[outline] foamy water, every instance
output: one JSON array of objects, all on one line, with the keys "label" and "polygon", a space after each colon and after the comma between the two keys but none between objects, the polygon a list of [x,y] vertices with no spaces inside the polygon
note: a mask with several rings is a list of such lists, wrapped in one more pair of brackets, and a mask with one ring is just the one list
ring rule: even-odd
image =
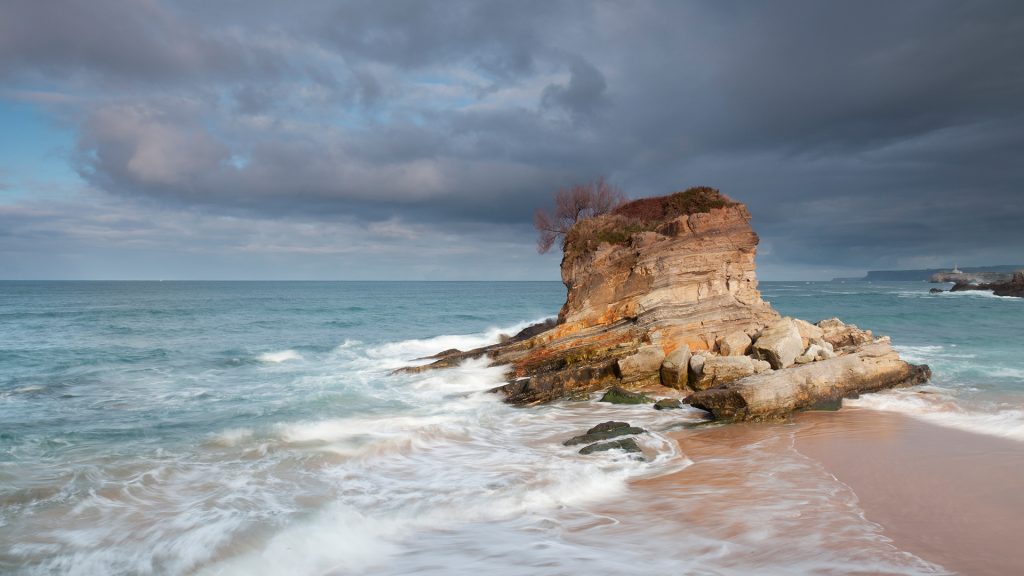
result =
[{"label": "foamy water", "polygon": [[[651,574],[942,573],[942,569],[898,549],[862,513],[851,490],[792,448],[792,434],[783,426],[749,436],[687,426],[703,420],[698,410],[656,411],[647,406],[611,406],[591,400],[524,409],[507,406],[486,390],[502,382],[502,370],[472,360],[453,370],[394,376],[392,370],[444,349],[484,346],[556,310],[563,294],[557,284],[242,285],[85,286],[83,295],[63,285],[3,294],[21,330],[1,336],[0,404],[0,572],[16,574],[432,574]],[[889,331],[908,357],[929,362],[940,376],[926,390],[864,396],[855,402],[864,408],[899,411],[939,423],[1020,440],[1020,406],[1012,403],[1017,363],[961,338],[911,337]],[[614,451],[585,457],[561,442],[611,418],[644,427],[642,461]],[[884,332],[857,312],[878,309],[877,298],[918,301],[888,294],[832,294],[831,312]],[[779,285],[775,305],[807,308],[806,313],[783,311],[816,320],[813,287]],[[686,481],[659,485],[659,479],[675,474]]]}]

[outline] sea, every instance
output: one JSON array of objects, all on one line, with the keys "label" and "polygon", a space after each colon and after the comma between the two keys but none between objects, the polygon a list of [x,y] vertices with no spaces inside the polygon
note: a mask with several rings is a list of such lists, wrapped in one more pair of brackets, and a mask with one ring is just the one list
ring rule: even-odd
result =
[{"label": "sea", "polygon": [[[644,502],[636,483],[679,472],[694,461],[669,434],[684,434],[704,418],[696,408],[658,412],[647,406],[611,406],[587,399],[519,409],[486,391],[501,383],[502,370],[474,360],[449,370],[412,374],[392,372],[440,350],[482,346],[556,314],[566,295],[559,282],[0,282],[0,574],[420,575],[703,574],[936,574],[944,569],[897,547],[859,508],[856,497],[821,466],[784,446],[781,457],[755,442],[725,449],[715,463],[733,482],[682,485],[661,502]],[[866,395],[846,403],[859,409],[900,413],[932,424],[1024,443],[1024,300],[975,292],[928,294],[931,284],[916,282],[761,282],[762,296],[784,314],[814,321],[834,316],[890,337],[905,359],[930,364],[935,377],[924,387]],[[611,418],[649,429],[639,440],[647,458],[613,452],[583,456],[561,442]]]}]

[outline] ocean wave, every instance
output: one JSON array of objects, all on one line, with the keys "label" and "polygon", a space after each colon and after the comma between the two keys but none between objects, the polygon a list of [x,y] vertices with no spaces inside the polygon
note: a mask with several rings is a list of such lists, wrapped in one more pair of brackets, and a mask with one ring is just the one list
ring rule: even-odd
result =
[{"label": "ocean wave", "polygon": [[845,400],[846,405],[881,411],[898,412],[935,425],[1024,442],[1024,409],[994,406],[990,411],[964,408],[952,395],[934,388],[923,393],[919,391],[893,391],[864,395],[857,399]]},{"label": "ocean wave", "polygon": [[504,327],[493,327],[479,333],[460,335],[443,335],[429,338],[404,340],[380,345],[367,350],[367,354],[372,357],[386,359],[410,361],[432,355],[448,349],[470,350],[499,342],[502,336],[513,335],[531,325],[545,321],[548,318],[541,318],[530,321],[524,322]]},{"label": "ocean wave", "polygon": [[256,358],[261,362],[278,363],[295,360],[303,360],[303,357],[295,350],[288,349],[286,350],[275,352],[269,352],[261,354]]}]

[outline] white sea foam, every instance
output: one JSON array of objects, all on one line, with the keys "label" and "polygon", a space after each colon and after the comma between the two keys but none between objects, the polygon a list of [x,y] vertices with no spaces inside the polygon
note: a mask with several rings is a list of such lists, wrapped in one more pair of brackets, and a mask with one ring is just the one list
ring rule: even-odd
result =
[{"label": "white sea foam", "polygon": [[898,412],[937,425],[982,434],[1024,441],[1024,410],[1013,408],[994,406],[988,411],[966,409],[951,395],[933,389],[925,394],[919,392],[899,390],[865,395],[857,399],[844,401],[848,405],[875,410]]},{"label": "white sea foam", "polygon": [[[288,388],[307,397],[338,390],[388,404],[335,405],[328,394],[313,410],[272,412],[268,422],[214,432],[194,453],[160,456],[161,465],[126,464],[139,469],[88,468],[89,484],[113,487],[84,497],[64,522],[36,525],[33,538],[13,553],[20,557],[47,557],[39,572],[254,574],[476,574],[485,558],[487,572],[500,575],[587,573],[679,572],[745,574],[767,561],[772,573],[839,573],[853,570],[910,573],[927,572],[890,549],[875,527],[858,516],[854,502],[835,495],[841,488],[826,476],[803,488],[809,468],[793,456],[771,458],[760,445],[737,451],[729,462],[702,462],[750,481],[732,491],[711,485],[684,486],[666,496],[674,514],[695,510],[715,521],[673,522],[670,515],[653,520],[634,511],[612,516],[600,508],[630,495],[629,481],[683,470],[694,463],[664,432],[703,417],[697,410],[654,411],[648,406],[615,406],[592,401],[553,404],[526,410],[511,407],[484,391],[502,382],[503,369],[487,366],[487,359],[469,360],[457,368],[421,374],[388,375],[389,369],[449,347],[465,349],[492,343],[530,323],[478,334],[411,340],[369,348],[356,341],[279,370],[295,371]],[[601,421],[625,420],[650,432],[635,437],[648,458],[640,461],[618,450],[586,456],[562,442]],[[849,557],[821,559],[816,533],[841,534],[855,544]],[[271,362],[291,361],[290,350],[263,355]],[[803,527],[795,545],[790,531]],[[27,534],[24,523],[12,528]]]},{"label": "white sea foam", "polygon": [[302,360],[303,358],[297,351],[289,349],[289,350],[274,352],[269,352],[261,354],[256,358],[260,361],[271,363],[280,363],[293,360]]},{"label": "white sea foam", "polygon": [[249,439],[254,435],[254,431],[249,428],[232,428],[221,431],[210,439],[211,444],[229,447],[238,445],[240,443]]}]

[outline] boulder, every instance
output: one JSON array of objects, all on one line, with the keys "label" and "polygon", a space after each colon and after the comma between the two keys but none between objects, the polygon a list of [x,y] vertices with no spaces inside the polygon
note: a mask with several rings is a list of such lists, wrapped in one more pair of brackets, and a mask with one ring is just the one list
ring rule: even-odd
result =
[{"label": "boulder", "polygon": [[678,409],[682,408],[682,402],[678,399],[669,398],[665,398],[657,401],[653,406],[655,410]]},{"label": "boulder", "polygon": [[836,354],[832,351],[832,347],[826,343],[822,342],[822,344],[814,343],[810,345],[804,353],[804,355],[809,356],[815,360],[819,360],[830,359],[836,357]]},{"label": "boulder", "polygon": [[725,384],[754,374],[755,370],[752,359],[746,356],[712,356],[707,358],[704,364],[702,374],[699,379],[691,384],[697,391]]},{"label": "boulder", "polygon": [[665,358],[664,352],[660,346],[652,345],[648,345],[640,348],[633,354],[616,360],[616,373],[621,378],[626,379],[646,376],[658,372]]},{"label": "boulder", "polygon": [[747,354],[752,343],[750,337],[745,333],[741,331],[735,331],[719,338],[718,341],[719,353],[723,356],[742,356]]},{"label": "boulder", "polygon": [[641,450],[633,438],[626,438],[615,441],[591,444],[579,450],[580,454],[584,455],[616,449],[622,450],[628,453],[640,453]]},{"label": "boulder", "polygon": [[754,359],[752,361],[754,369],[755,374],[773,371],[770,363],[763,360]]},{"label": "boulder", "polygon": [[703,373],[703,369],[708,355],[703,353],[693,354],[690,360],[689,367],[689,381],[694,382],[700,378]]},{"label": "boulder", "polygon": [[815,361],[815,357],[807,354],[804,354],[797,357],[794,361],[795,364],[798,365],[808,364]]},{"label": "boulder", "polygon": [[931,377],[929,368],[923,365],[915,366],[901,360],[889,344],[875,341],[837,358],[751,376],[732,382],[720,387],[699,391],[684,400],[687,404],[711,412],[716,420],[762,420],[782,417],[795,410],[806,408],[825,402],[893,387],[921,384]]},{"label": "boulder", "polygon": [[625,422],[610,421],[598,425],[588,430],[586,434],[576,436],[562,443],[567,446],[581,444],[588,444],[621,436],[640,434],[647,433],[643,428],[633,427]]},{"label": "boulder", "polygon": [[765,328],[757,339],[753,346],[754,353],[757,358],[768,361],[775,370],[785,368],[793,364],[797,356],[801,355],[804,348],[800,334],[792,319],[784,318]]},{"label": "boulder", "polygon": [[684,344],[679,348],[667,355],[661,366],[660,371],[661,383],[665,386],[678,389],[682,389],[686,388],[688,381],[689,366],[691,358],[691,353],[688,345]]},{"label": "boulder", "polygon": [[938,288],[931,288],[929,291],[930,294],[937,294],[945,292],[942,289]]},{"label": "boulder", "polygon": [[830,318],[818,322],[817,326],[823,330],[823,340],[829,343],[836,349],[858,346],[869,343],[874,339],[870,330],[861,330],[856,325],[850,324],[846,324],[837,318]]},{"label": "boulder", "polygon": [[603,395],[599,401],[615,404],[641,404],[650,403],[652,400],[642,393],[631,392],[617,386],[613,386]]},{"label": "boulder", "polygon": [[799,332],[802,342],[804,348],[816,340],[821,340],[823,337],[823,330],[815,325],[800,319],[793,319],[793,322]]}]

